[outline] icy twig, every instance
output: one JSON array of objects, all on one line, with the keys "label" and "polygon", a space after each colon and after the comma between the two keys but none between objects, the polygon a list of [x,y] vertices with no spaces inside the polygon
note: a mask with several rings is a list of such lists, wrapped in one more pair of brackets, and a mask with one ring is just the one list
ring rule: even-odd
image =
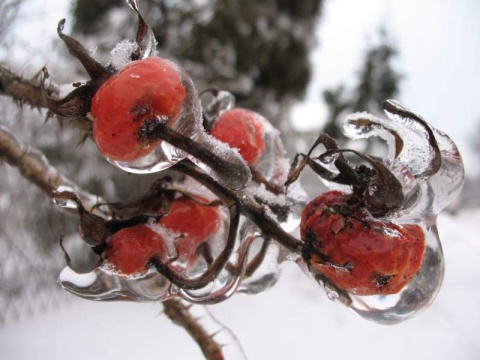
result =
[{"label": "icy twig", "polygon": [[[0,63],[0,95],[11,97],[19,106],[26,104],[36,108],[47,108],[46,103],[43,99],[38,81],[34,79],[30,80],[24,78],[16,74],[9,70]],[[81,130],[87,133],[91,132],[91,121],[84,117],[69,119],[69,121],[73,123]],[[57,86],[51,84],[46,87],[46,93],[51,94],[57,92]]]},{"label": "icy twig", "polygon": [[[231,331],[217,321],[204,306],[191,305],[177,299],[170,299],[162,303],[164,307],[165,313],[174,323],[184,328],[200,347],[204,355],[207,360],[238,359],[245,359],[246,357],[240,344]],[[203,310],[200,315],[195,313],[194,309]],[[215,337],[222,337],[222,343],[215,340]]]},{"label": "icy twig", "polygon": [[[59,186],[68,186],[78,190],[77,192],[84,205],[88,208],[92,208],[101,199],[92,194],[80,189],[75,183],[67,178],[51,165],[43,154],[38,150],[24,143],[5,126],[0,123],[0,157],[19,170],[22,176],[34,184],[49,196]],[[163,303],[167,316],[174,322],[185,328],[201,348],[207,359],[223,359],[222,349],[188,311],[188,307],[176,300],[170,300]]]},{"label": "icy twig", "polygon": [[51,196],[52,192],[60,186],[67,186],[76,189],[79,197],[86,208],[91,209],[102,199],[84,190],[82,190],[72,181],[62,174],[54,167],[49,162],[43,153],[37,149],[32,147],[21,140],[4,125],[0,123],[0,159],[3,158],[12,166],[16,167],[20,172],[23,177],[33,183],[49,196]]}]

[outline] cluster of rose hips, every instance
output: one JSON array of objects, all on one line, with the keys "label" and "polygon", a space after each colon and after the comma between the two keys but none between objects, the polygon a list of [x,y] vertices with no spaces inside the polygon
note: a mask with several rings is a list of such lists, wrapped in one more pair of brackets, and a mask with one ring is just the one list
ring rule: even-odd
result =
[{"label": "cluster of rose hips", "polygon": [[[304,166],[309,165],[323,178],[350,186],[353,193],[330,191],[314,199],[303,210],[300,227],[302,240],[294,251],[298,251],[314,276],[354,295],[396,294],[412,280],[420,267],[425,250],[425,233],[419,225],[399,225],[385,219],[387,215],[404,206],[401,185],[385,167],[371,158],[367,159],[371,166],[349,166],[343,157],[343,150],[337,149],[328,137],[322,136],[315,145],[324,144],[329,156],[334,158],[338,173],[331,173],[315,161],[308,153],[299,166],[295,161],[289,178],[268,187],[276,195],[285,194],[288,185],[297,179]],[[175,129],[180,135],[183,128],[190,125],[182,123],[195,111],[188,103],[191,90],[185,86],[183,70],[171,61],[152,55],[150,44],[151,31],[138,12],[141,25],[137,39],[138,49],[130,54],[131,62],[118,71],[111,66],[103,66],[95,61],[79,43],[61,32],[63,21],[59,26],[59,33],[72,54],[79,58],[91,77],[90,81],[80,86],[64,99],[53,99],[44,92],[44,97],[51,111],[61,116],[77,117],[91,115],[94,141],[102,155],[111,161],[129,162],[151,157],[164,141],[159,133],[165,127]],[[213,206],[200,196],[173,192],[168,201],[167,209],[121,221],[99,219],[82,208],[82,236],[109,265],[126,276],[145,273],[151,265],[161,269],[170,262],[179,261],[194,267],[204,244],[219,233],[222,221],[221,208],[227,204]],[[268,144],[266,137],[268,122],[260,115],[250,110],[232,107],[220,109],[208,129],[210,135],[237,150],[253,174],[258,173],[256,166],[266,156]],[[235,205],[272,239],[288,238],[280,229],[258,217],[262,210],[248,208],[239,200]],[[272,177],[260,172],[253,180],[268,185]],[[221,184],[216,184],[221,196],[232,191]],[[241,189],[235,189],[237,198],[241,198]],[[175,236],[165,236],[166,230]],[[175,248],[173,256],[169,249]]]}]

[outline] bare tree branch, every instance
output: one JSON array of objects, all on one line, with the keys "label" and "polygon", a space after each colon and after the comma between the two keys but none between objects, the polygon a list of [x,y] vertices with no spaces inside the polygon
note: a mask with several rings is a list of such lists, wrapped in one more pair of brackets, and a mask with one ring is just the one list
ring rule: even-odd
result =
[{"label": "bare tree branch", "polygon": [[[34,107],[42,108],[47,107],[41,95],[40,88],[36,81],[24,79],[6,68],[2,65],[0,65],[0,94],[11,97],[14,101],[21,104],[26,103]],[[50,93],[56,92],[52,86],[46,90]]]},{"label": "bare tree branch", "polygon": [[[42,96],[38,80],[28,80],[14,73],[1,64],[0,65],[0,94],[12,98],[14,102],[20,105],[28,104],[29,105],[36,108],[47,108],[46,104]],[[78,118],[71,118],[69,121],[86,133],[90,133],[92,125],[90,120],[85,117]],[[53,94],[58,93],[58,87],[51,84],[45,88],[48,94]]]},{"label": "bare tree branch", "polygon": [[42,152],[23,142],[4,125],[0,123],[0,157],[4,158],[10,165],[16,167],[20,172],[22,176],[33,183],[49,196],[51,196],[52,192],[61,185],[75,188],[85,207],[90,209],[102,199],[82,189],[52,166]]},{"label": "bare tree branch", "polygon": [[224,359],[221,346],[213,339],[212,334],[208,333],[206,329],[193,317],[189,310],[191,306],[188,306],[181,301],[176,299],[170,299],[162,303],[164,307],[165,313],[174,323],[184,328],[200,347],[204,355],[207,360],[217,360]]}]

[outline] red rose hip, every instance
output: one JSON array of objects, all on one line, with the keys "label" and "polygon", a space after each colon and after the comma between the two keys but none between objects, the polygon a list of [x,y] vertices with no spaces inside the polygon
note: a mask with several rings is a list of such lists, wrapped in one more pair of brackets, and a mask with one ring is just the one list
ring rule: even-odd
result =
[{"label": "red rose hip", "polygon": [[249,110],[240,108],[235,108],[222,113],[214,124],[211,131],[211,135],[228,144],[230,147],[238,149],[240,154],[249,166],[253,166],[258,160],[261,155],[264,154],[266,146],[264,136],[264,128],[259,114]]},{"label": "red rose hip", "polygon": [[146,59],[133,62],[116,74],[102,85],[93,98],[91,108],[93,119],[93,133],[94,139],[101,153],[107,158],[117,161],[132,161],[147,155],[154,150],[160,141],[149,141],[139,136],[139,131],[146,122],[161,119],[170,123],[174,122],[180,113],[185,96],[185,90],[181,82],[180,76],[172,63],[167,60],[156,57],[151,57]]},{"label": "red rose hip", "polygon": [[425,249],[425,235],[420,226],[412,224],[400,225],[389,222],[374,219],[363,211],[353,195],[334,191],[330,191],[318,197],[308,204],[302,215],[301,224],[301,236],[305,244],[304,256],[312,271],[320,274],[340,288],[356,295],[383,295],[397,293],[412,280],[420,267]]},{"label": "red rose hip", "polygon": [[[175,245],[180,257],[190,260],[194,259],[198,246],[219,230],[222,221],[220,209],[216,206],[205,206],[185,196],[182,196],[172,201],[170,212],[161,219],[159,224],[175,233],[179,236],[176,240]],[[203,199],[197,199],[200,201],[206,201]]]},{"label": "red rose hip", "polygon": [[141,273],[146,271],[149,260],[156,256],[165,257],[167,253],[166,246],[162,237],[145,225],[140,224],[132,227],[122,229],[113,234],[108,244],[106,255],[108,261],[116,268],[126,275],[130,275],[136,273]]}]

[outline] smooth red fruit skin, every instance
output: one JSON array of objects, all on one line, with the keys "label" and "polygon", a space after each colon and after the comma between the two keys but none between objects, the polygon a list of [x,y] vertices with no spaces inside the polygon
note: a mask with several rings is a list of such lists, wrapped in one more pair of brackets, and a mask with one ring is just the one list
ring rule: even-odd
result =
[{"label": "smooth red fruit skin", "polygon": [[106,256],[108,261],[124,274],[129,275],[136,273],[141,273],[147,271],[147,262],[155,256],[165,257],[167,253],[167,249],[164,240],[161,236],[144,225],[140,224],[135,226],[123,229],[113,234],[108,244]]},{"label": "smooth red fruit skin", "polygon": [[[221,222],[221,214],[219,208],[215,206],[203,206],[195,201],[185,196],[182,196],[172,201],[170,211],[167,215],[163,216],[159,223],[162,226],[180,235],[180,237],[175,241],[176,248],[180,256],[187,259],[191,259],[195,256],[198,246],[205,241],[211,236],[218,232]],[[206,200],[199,198],[198,201],[206,202]]]},{"label": "smooth red fruit skin", "polygon": [[374,219],[368,216],[359,206],[352,203],[352,195],[335,191],[331,191],[321,195],[308,204],[302,215],[301,224],[301,235],[307,252],[304,256],[313,270],[324,276],[341,289],[356,295],[383,295],[397,293],[412,280],[420,267],[425,249],[425,235],[420,226],[412,224],[404,225],[399,225]]},{"label": "smooth red fruit skin", "polygon": [[253,166],[258,160],[261,155],[264,154],[266,146],[264,138],[264,128],[259,117],[260,115],[250,110],[239,108],[235,108],[222,113],[213,126],[211,130],[211,135],[228,144],[230,147],[238,149],[240,154],[244,159],[248,165]]},{"label": "smooth red fruit skin", "polygon": [[153,151],[160,141],[149,142],[144,139],[139,139],[138,133],[145,121],[151,121],[158,117],[174,122],[180,112],[185,95],[185,91],[178,73],[170,61],[156,57],[151,57],[146,59],[133,62],[116,74],[101,86],[93,98],[91,108],[93,119],[93,135],[100,152],[109,159],[119,161],[131,161],[144,156]]}]

